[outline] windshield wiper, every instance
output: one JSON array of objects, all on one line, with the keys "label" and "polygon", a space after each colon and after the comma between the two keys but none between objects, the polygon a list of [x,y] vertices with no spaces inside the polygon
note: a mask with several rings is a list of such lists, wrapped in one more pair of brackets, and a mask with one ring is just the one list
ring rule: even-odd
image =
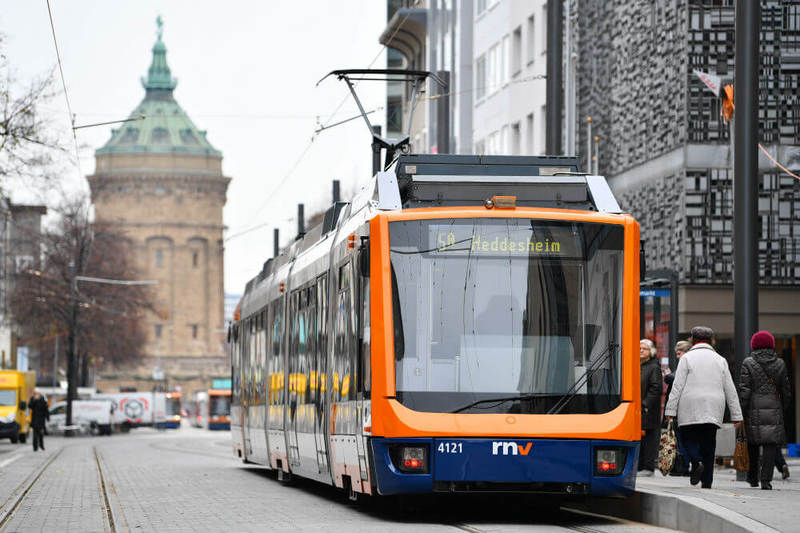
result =
[{"label": "windshield wiper", "polygon": [[452,413],[458,413],[472,408],[484,403],[494,403],[499,404],[512,401],[518,401],[537,398],[543,395],[530,393],[528,394],[524,394],[499,398],[478,400],[467,405],[449,412]]},{"label": "windshield wiper", "polygon": [[620,345],[615,343],[609,343],[608,347],[596,359],[565,394],[546,414],[558,414],[569,402],[572,398],[576,396],[580,388],[588,382],[588,381],[600,367]]}]

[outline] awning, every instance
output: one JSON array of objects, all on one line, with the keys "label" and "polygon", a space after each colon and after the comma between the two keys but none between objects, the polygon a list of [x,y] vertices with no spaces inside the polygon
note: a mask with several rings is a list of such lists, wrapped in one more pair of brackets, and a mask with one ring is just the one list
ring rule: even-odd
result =
[{"label": "awning", "polygon": [[379,39],[380,44],[399,50],[410,62],[423,48],[426,36],[427,9],[421,8],[400,8],[392,17]]}]

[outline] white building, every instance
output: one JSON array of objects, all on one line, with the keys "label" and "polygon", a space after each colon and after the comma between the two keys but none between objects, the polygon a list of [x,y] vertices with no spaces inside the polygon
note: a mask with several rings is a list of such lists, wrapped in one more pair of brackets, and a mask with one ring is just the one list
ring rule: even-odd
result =
[{"label": "white building", "polygon": [[[397,54],[391,55],[389,63],[392,68],[420,69],[449,73],[449,152],[458,154],[515,155],[537,155],[545,152],[546,58],[546,0],[388,0],[388,21],[379,41],[400,52],[403,58],[401,63]],[[437,112],[439,87],[431,80],[422,98],[416,106],[410,137],[413,151],[420,153],[443,152],[439,144]],[[409,128],[406,122],[410,92],[390,83],[388,101],[389,109],[403,108],[403,132]],[[398,116],[389,114],[396,124]]]},{"label": "white building", "polygon": [[492,155],[541,155],[545,154],[546,58],[546,0],[476,0],[473,32],[474,48],[474,70],[473,137],[474,153]]}]

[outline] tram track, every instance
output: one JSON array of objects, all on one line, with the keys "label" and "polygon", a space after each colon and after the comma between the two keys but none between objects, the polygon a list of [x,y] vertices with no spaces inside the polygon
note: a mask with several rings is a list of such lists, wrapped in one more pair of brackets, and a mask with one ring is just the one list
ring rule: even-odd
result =
[{"label": "tram track", "polygon": [[107,485],[101,464],[100,458],[96,446],[92,447],[98,473],[98,481],[101,494],[101,503],[103,507],[104,515],[108,529],[112,533],[117,533],[116,524],[107,488]]},{"label": "tram track", "polygon": [[8,523],[13,517],[16,510],[50,465],[60,456],[64,449],[63,447],[56,452],[20,484],[17,488],[0,508],[0,531],[3,531]]},{"label": "tram track", "polygon": [[[0,532],[4,531],[15,517],[17,512],[36,485],[49,469],[69,446],[64,446],[54,453],[36,468],[12,493],[0,508]],[[97,467],[98,484],[100,497],[100,504],[103,515],[104,530],[110,533],[118,533],[108,491],[109,484],[107,483],[96,447],[93,447],[93,453],[94,461]]]}]

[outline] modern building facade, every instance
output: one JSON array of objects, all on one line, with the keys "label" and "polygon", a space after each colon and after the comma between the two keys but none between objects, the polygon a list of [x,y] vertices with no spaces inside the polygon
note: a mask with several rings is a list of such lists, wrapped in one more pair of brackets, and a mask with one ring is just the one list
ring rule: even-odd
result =
[{"label": "modern building facade", "polygon": [[474,60],[473,141],[475,154],[530,155],[545,155],[545,115],[546,93],[545,85],[547,29],[546,0],[533,0],[522,2],[495,0],[476,1],[473,28],[474,45],[473,56]]},{"label": "modern building facade", "polygon": [[[411,132],[412,150],[423,153],[442,153],[440,127],[449,129],[449,153],[500,155],[543,154],[545,145],[546,0],[519,2],[508,0],[430,0],[426,2],[407,0],[389,0],[387,13],[389,20],[379,40],[389,47],[389,65],[394,68],[422,69],[445,74],[449,80],[447,122],[440,115],[440,89],[435,82],[430,82],[423,100],[417,106]],[[399,127],[398,109],[402,109],[403,120],[409,106],[409,90],[400,83],[389,84],[387,102],[387,121],[390,131],[406,131],[408,124]]]},{"label": "modern building facade", "polygon": [[[730,126],[721,118],[719,100],[694,72],[699,71],[719,76],[724,82],[733,83],[735,42],[734,1],[676,0],[633,3],[617,0],[608,2],[572,2],[578,5],[578,117],[580,137],[577,147],[586,146],[586,117],[592,116],[592,136],[598,136],[599,172],[607,177],[623,208],[632,213],[641,224],[648,268],[674,272],[678,279],[677,328],[683,338],[693,325],[708,325],[717,332],[720,352],[732,357],[734,329],[733,264],[733,150]],[[759,327],[775,333],[779,352],[791,368],[794,391],[800,390],[800,181],[780,171],[762,151],[759,162]],[[800,168],[800,0],[762,0],[759,137],[762,146],[771,156],[798,175]],[[662,353],[669,349],[659,334],[657,307],[675,304],[656,295],[647,300],[643,334],[656,338]],[[791,421],[791,433],[800,439],[800,426]]]},{"label": "modern building facade", "polygon": [[111,139],[96,152],[96,172],[88,178],[97,220],[115,225],[124,230],[137,261],[142,278],[156,280],[156,311],[147,315],[147,357],[138,372],[147,375],[154,366],[163,369],[167,377],[227,375],[229,369],[224,349],[223,228],[222,212],[230,179],[222,174],[222,153],[213,147],[174,98],[176,84],[166,60],[166,51],[159,22],[159,36],[152,50],[152,62],[146,77],[141,79],[146,95],[129,116],[147,118],[126,123],[112,133]]}]

